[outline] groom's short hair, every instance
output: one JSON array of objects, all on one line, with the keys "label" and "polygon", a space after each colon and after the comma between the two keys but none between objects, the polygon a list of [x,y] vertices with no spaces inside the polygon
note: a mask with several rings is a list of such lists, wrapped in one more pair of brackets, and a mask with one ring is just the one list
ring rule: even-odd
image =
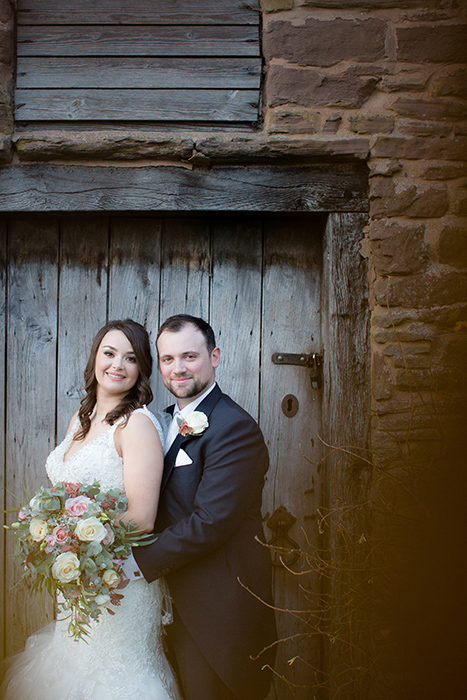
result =
[{"label": "groom's short hair", "polygon": [[211,353],[216,346],[215,336],[212,328],[204,319],[186,314],[178,314],[170,317],[161,325],[156,339],[156,343],[162,333],[166,331],[173,332],[178,332],[185,326],[189,324],[193,325],[198,330],[202,333],[205,339],[208,352]]}]

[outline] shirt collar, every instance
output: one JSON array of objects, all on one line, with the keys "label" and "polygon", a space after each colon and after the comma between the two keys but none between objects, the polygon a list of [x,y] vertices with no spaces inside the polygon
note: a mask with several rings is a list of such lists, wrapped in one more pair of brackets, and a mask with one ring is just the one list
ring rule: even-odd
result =
[{"label": "shirt collar", "polygon": [[184,420],[190,415],[214,388],[216,386],[216,382],[214,382],[209,389],[208,389],[200,396],[191,402],[182,409],[179,409],[178,404],[176,404],[174,410],[173,417],[180,416]]}]

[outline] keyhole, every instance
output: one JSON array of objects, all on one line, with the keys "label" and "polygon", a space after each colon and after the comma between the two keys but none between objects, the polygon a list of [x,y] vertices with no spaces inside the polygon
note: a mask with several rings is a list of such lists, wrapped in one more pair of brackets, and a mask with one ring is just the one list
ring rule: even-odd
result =
[{"label": "keyhole", "polygon": [[281,409],[285,416],[290,418],[296,415],[298,411],[299,405],[297,398],[293,395],[289,394],[284,397],[281,404]]}]

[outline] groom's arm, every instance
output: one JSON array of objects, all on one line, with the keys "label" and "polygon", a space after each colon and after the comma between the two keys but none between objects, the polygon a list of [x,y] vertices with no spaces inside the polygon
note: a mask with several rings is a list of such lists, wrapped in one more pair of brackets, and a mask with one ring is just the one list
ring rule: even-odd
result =
[{"label": "groom's arm", "polygon": [[177,569],[216,548],[229,539],[252,506],[259,511],[264,477],[268,467],[267,450],[260,430],[251,418],[241,415],[234,420],[231,415],[216,426],[210,425],[211,435],[207,435],[203,451],[205,456],[203,475],[196,493],[193,512],[161,533],[154,544],[134,550],[134,555],[146,579],[150,581]]}]

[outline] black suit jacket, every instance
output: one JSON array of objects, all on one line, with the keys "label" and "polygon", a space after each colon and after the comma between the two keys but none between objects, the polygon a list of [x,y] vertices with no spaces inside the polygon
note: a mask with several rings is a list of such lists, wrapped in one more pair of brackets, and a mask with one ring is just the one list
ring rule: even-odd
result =
[{"label": "black suit jacket", "polygon": [[[186,627],[220,677],[240,698],[256,700],[265,696],[270,683],[269,673],[260,669],[266,664],[273,664],[274,653],[272,649],[253,662],[250,657],[255,656],[276,639],[274,614],[271,608],[271,562],[269,550],[257,541],[264,540],[260,508],[264,477],[268,467],[268,455],[262,434],[253,418],[216,386],[195,410],[205,413],[210,425],[201,436],[178,436],[166,456],[155,532],[160,533],[155,544],[134,549],[135,559],[149,582],[162,575],[166,576],[175,606]],[[192,464],[175,467],[175,460],[180,447],[192,458]]]}]

